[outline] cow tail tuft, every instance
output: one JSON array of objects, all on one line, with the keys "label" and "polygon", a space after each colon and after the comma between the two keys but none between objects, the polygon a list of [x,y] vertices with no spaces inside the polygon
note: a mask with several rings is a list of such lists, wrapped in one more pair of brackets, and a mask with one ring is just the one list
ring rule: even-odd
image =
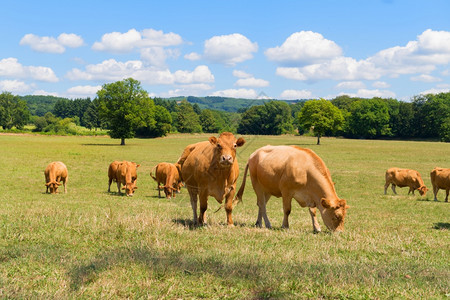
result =
[{"label": "cow tail tuft", "polygon": [[[155,176],[153,176],[154,171],[156,171],[157,165],[154,167],[153,168],[150,173],[150,175],[156,182],[157,180]],[[155,174],[156,176],[156,173]]]},{"label": "cow tail tuft", "polygon": [[245,187],[246,179],[249,166],[249,165],[247,162],[243,177],[243,180],[241,185],[235,197],[236,201],[237,199],[238,201],[237,203],[241,202]]}]

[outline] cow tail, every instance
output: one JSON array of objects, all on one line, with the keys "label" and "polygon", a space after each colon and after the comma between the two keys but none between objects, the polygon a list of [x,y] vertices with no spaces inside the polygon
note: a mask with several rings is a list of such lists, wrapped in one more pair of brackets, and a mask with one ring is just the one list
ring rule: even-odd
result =
[{"label": "cow tail", "polygon": [[242,197],[244,192],[245,186],[249,165],[247,162],[246,167],[244,173],[244,177],[241,185],[235,197],[236,200],[238,200],[238,203],[242,201]]},{"label": "cow tail", "polygon": [[[153,176],[154,171],[156,171],[157,165],[154,167],[153,168],[150,173],[150,175],[156,182],[157,180],[155,176]],[[156,176],[156,173],[155,174]]]}]

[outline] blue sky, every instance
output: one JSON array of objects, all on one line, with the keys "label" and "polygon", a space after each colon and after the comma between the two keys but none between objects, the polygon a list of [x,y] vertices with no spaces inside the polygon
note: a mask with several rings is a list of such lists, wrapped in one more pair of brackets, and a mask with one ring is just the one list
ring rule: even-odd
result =
[{"label": "blue sky", "polygon": [[446,0],[324,1],[263,0],[191,1],[84,1],[44,1],[2,1],[0,64],[0,91],[7,91],[20,95],[52,95],[73,98],[95,97],[96,92],[104,84],[130,77],[137,79],[152,97],[193,96],[223,96],[249,98],[257,98],[262,92],[274,99],[292,99],[333,98],[342,94],[363,97],[391,97],[408,102],[415,94],[450,92],[450,1]]}]

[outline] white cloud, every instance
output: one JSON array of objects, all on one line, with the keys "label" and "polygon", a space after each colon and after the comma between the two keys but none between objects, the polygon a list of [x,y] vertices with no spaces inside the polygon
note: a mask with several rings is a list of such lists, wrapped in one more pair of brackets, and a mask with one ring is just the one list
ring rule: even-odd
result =
[{"label": "white cloud", "polygon": [[437,82],[442,81],[442,79],[426,74],[420,74],[422,75],[412,77],[410,78],[412,81],[429,82]]},{"label": "white cloud", "polygon": [[335,42],[325,39],[321,34],[309,31],[303,31],[294,33],[286,39],[284,43],[280,46],[266,50],[265,53],[268,59],[279,63],[285,66],[301,66],[318,63],[338,57],[342,55],[342,50]]},{"label": "white cloud", "polygon": [[28,45],[34,50],[40,52],[55,53],[60,54],[65,52],[66,47],[75,48],[82,46],[84,42],[82,38],[76,34],[72,34],[62,33],[57,38],[51,37],[46,36],[42,37],[32,34],[27,34],[20,40],[20,45]]},{"label": "white cloud", "polygon": [[210,61],[217,63],[221,63],[226,65],[233,66],[239,63],[253,58],[253,52],[257,52],[258,48],[257,42],[253,43],[246,37],[241,34],[235,33],[235,34],[215,36],[210,39],[205,41],[204,46],[204,53],[203,57]]},{"label": "white cloud", "polygon": [[69,98],[80,98],[91,97],[95,97],[96,93],[103,87],[99,86],[96,86],[87,85],[83,86],[76,86],[69,88],[66,92]]},{"label": "white cloud", "polygon": [[6,77],[25,78],[30,78],[42,81],[53,82],[57,82],[58,79],[52,69],[47,67],[35,66],[24,66],[18,62],[17,58],[7,58],[0,60],[0,76]]},{"label": "white cloud", "polygon": [[161,31],[157,31],[153,29],[145,29],[140,32],[135,29],[131,29],[125,33],[115,32],[107,33],[103,35],[100,42],[95,42],[92,47],[93,50],[100,51],[104,51],[116,53],[125,53],[130,52],[135,48],[158,47],[176,46],[183,42],[182,38],[177,34],[171,32],[166,34]]},{"label": "white cloud", "polygon": [[249,77],[251,78],[242,78],[238,80],[237,81],[235,84],[236,86],[245,87],[265,87],[269,86],[269,81],[268,81],[261,79],[257,79],[253,77]]},{"label": "white cloud", "polygon": [[450,87],[446,88],[434,88],[421,92],[420,94],[426,95],[429,94],[435,94],[446,93],[450,92]]},{"label": "white cloud", "polygon": [[0,91],[5,91],[13,93],[19,93],[26,92],[30,90],[31,90],[32,86],[29,85],[22,81],[14,80],[2,80],[4,81],[0,81]]},{"label": "white cloud", "polygon": [[194,61],[199,60],[201,59],[201,55],[195,52],[191,52],[191,53],[184,55],[184,58],[188,60]]},{"label": "white cloud", "polygon": [[238,70],[233,70],[233,76],[240,78],[248,78],[253,77],[253,75],[248,73],[244,71]]},{"label": "white cloud", "polygon": [[36,90],[31,94],[36,95],[53,96],[57,97],[61,96],[57,93],[55,92],[49,92],[42,90]]},{"label": "white cloud", "polygon": [[166,93],[164,93],[160,96],[165,97],[189,96],[198,96],[203,95],[205,91],[212,90],[214,87],[208,84],[192,84],[188,85],[182,85],[182,86],[178,88],[173,90],[170,90]]},{"label": "white cloud", "polygon": [[375,89],[375,90],[364,89],[360,89],[355,93],[347,93],[345,94],[352,97],[369,98],[379,97],[382,98],[395,98],[396,94],[393,91]]},{"label": "white cloud", "polygon": [[366,87],[364,83],[360,81],[347,81],[345,82],[341,82],[338,84],[336,86],[337,89],[363,89]]},{"label": "white cloud", "polygon": [[307,90],[298,90],[288,89],[290,90],[285,90],[281,93],[280,98],[283,99],[289,100],[306,99],[311,99],[312,97],[312,92]]},{"label": "white cloud", "polygon": [[143,48],[141,51],[141,59],[145,62],[152,66],[159,67],[164,67],[166,64],[166,60],[169,58],[177,58],[180,54],[179,50],[177,49],[165,49],[162,47],[150,47],[148,48]]},{"label": "white cloud", "polygon": [[101,80],[116,81],[131,77],[150,85],[167,84],[181,84],[204,83],[214,82],[214,76],[209,69],[208,66],[202,65],[196,67],[193,71],[179,70],[173,73],[168,69],[162,69],[151,67],[147,67],[140,61],[133,61],[119,62],[113,59],[109,59],[95,65],[87,65],[84,71],[76,68],[69,71],[66,75],[67,78],[71,80]]},{"label": "white cloud", "polygon": [[390,87],[391,85],[389,83],[382,81],[377,81],[372,84],[372,85],[374,88],[385,89]]},{"label": "white cloud", "polygon": [[258,95],[256,91],[252,89],[227,89],[225,90],[217,91],[211,94],[211,96],[217,96],[226,97],[237,98],[256,99]]}]

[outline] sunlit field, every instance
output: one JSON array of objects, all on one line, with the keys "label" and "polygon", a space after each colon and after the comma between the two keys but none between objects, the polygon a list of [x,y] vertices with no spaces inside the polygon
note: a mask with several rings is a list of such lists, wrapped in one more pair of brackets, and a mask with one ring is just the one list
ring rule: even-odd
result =
[{"label": "sunlit field", "polygon": [[[220,206],[214,198],[209,198],[208,226],[193,227],[189,197],[186,188],[173,199],[158,198],[155,181],[148,174],[159,161],[176,162],[186,145],[207,139],[210,135],[171,135],[164,138],[126,140],[127,146],[119,146],[120,141],[104,137],[66,137],[23,135],[0,135],[1,178],[0,183],[0,298],[86,299],[99,298],[124,298],[191,299],[204,298],[263,299],[267,298],[294,299],[390,299],[444,299],[450,296],[450,204],[444,202],[445,191],[439,191],[438,202],[434,202],[429,172],[436,166],[450,168],[449,143],[432,142],[384,141],[323,138],[319,147],[314,137],[280,136],[244,136],[247,143],[237,150],[241,173],[238,181],[239,188],[247,157],[260,146],[288,144],[312,149],[322,158],[330,171],[339,197],[346,199],[349,205],[344,233],[331,234],[318,216],[323,232],[314,235],[309,211],[293,202],[289,230],[281,229],[283,214],[281,199],[272,197],[268,204],[268,215],[274,228],[270,230],[253,226],[257,216],[256,196],[248,179],[242,203],[238,204],[233,211],[234,227],[227,227],[224,209],[214,213]],[[408,188],[397,188],[398,195],[394,195],[391,189],[384,195],[384,172],[393,166],[418,170],[430,191],[424,197],[408,195]],[[114,160],[129,160],[139,163],[137,187],[134,197],[119,196],[115,183],[108,194],[107,166]],[[48,162],[62,160],[69,169],[68,194],[45,195],[44,170]]]}]

